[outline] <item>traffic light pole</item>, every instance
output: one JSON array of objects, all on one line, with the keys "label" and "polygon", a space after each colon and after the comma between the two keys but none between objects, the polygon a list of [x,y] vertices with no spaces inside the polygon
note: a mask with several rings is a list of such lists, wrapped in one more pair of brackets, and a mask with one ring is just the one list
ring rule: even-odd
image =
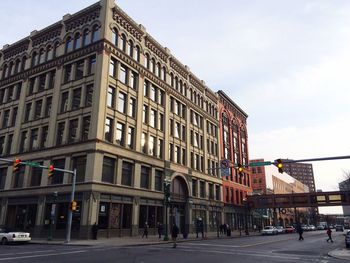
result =
[{"label": "traffic light pole", "polygon": [[[68,209],[67,225],[66,240],[65,242],[68,243],[70,242],[71,234],[72,219],[73,213],[72,209]],[[74,200],[75,196],[76,177],[76,169],[74,169],[73,172],[73,176],[72,180],[73,180],[72,185],[72,189],[70,203],[71,205]]]}]

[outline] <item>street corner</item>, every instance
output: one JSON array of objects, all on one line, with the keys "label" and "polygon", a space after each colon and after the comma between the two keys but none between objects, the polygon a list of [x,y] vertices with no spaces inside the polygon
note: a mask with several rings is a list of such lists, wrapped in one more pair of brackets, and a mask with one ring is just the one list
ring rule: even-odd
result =
[{"label": "street corner", "polygon": [[339,248],[328,252],[328,255],[331,257],[338,258],[336,259],[350,260],[350,249],[344,248]]}]

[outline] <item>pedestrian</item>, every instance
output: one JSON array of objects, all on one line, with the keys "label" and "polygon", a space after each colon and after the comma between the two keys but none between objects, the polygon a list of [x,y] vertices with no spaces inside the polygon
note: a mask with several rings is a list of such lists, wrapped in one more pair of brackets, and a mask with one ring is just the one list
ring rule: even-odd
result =
[{"label": "pedestrian", "polygon": [[179,231],[179,229],[175,223],[174,222],[172,229],[171,236],[172,234],[173,244],[173,248],[176,248],[177,244],[176,242]]},{"label": "pedestrian", "polygon": [[158,232],[159,238],[160,239],[162,234],[163,228],[163,227],[162,223],[158,222],[157,225]]},{"label": "pedestrian", "polygon": [[98,229],[98,225],[96,221],[92,227],[92,232],[94,241],[95,240],[97,240]]},{"label": "pedestrian", "polygon": [[298,224],[297,227],[297,232],[299,235],[299,241],[304,240],[303,235],[302,237],[303,233],[303,230],[300,224]]},{"label": "pedestrian", "polygon": [[149,227],[147,221],[146,221],[144,225],[144,229],[142,237],[143,239],[144,235],[147,239],[148,237],[148,229]]},{"label": "pedestrian", "polygon": [[223,224],[220,224],[220,233],[222,236],[223,232]]},{"label": "pedestrian", "polygon": [[328,237],[327,242],[331,241],[333,244],[332,235],[332,229],[331,231],[330,227],[328,227],[327,232]]}]

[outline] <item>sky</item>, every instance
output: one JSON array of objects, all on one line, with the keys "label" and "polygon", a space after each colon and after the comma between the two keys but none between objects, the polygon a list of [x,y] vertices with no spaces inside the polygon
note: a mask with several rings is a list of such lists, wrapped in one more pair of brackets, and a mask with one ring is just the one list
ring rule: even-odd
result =
[{"label": "sky", "polygon": [[[260,158],[270,161],[280,158],[301,159],[350,155],[349,122],[350,72],[350,1],[344,0],[263,0],[222,0],[218,1],[200,0],[179,0],[175,1],[153,0],[120,0],[115,2],[131,17],[146,28],[148,33],[162,45],[167,47],[175,57],[189,68],[199,79],[203,79],[208,87],[214,91],[222,90],[232,98],[248,115],[248,131],[249,155],[251,159]],[[91,0],[1,0],[2,10],[8,10],[0,15],[0,48],[5,44],[11,44],[28,35],[35,29],[39,30],[60,20],[64,14],[76,12],[96,2]],[[346,160],[313,162],[316,185],[317,189],[332,191],[338,190],[338,183],[344,179],[344,172],[350,171],[350,159]],[[322,213],[339,213],[343,211],[338,207],[319,209]]]}]

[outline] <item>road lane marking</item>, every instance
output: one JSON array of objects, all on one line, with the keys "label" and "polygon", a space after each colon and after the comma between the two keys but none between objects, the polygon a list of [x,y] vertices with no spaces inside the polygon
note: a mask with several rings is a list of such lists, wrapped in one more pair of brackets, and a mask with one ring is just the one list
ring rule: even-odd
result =
[{"label": "road lane marking", "polygon": [[44,254],[36,255],[20,256],[16,257],[0,258],[0,261],[9,260],[14,260],[21,259],[32,258],[41,257],[52,256],[63,255],[70,254],[83,253],[88,251],[86,250],[82,250],[78,251],[64,252],[58,253]]},{"label": "road lane marking", "polygon": [[0,256],[11,255],[17,255],[28,254],[39,253],[48,252],[52,252],[56,250],[39,250],[41,251],[36,251],[20,252],[8,253],[4,254],[0,254]]}]

